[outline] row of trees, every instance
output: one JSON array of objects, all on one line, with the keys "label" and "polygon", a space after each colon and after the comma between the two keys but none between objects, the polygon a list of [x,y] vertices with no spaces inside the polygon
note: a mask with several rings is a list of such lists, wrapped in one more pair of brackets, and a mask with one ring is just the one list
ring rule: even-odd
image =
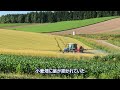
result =
[{"label": "row of trees", "polygon": [[49,23],[63,21],[78,20],[93,18],[99,17],[114,16],[118,16],[120,15],[120,11],[39,11],[39,12],[37,11],[35,12],[33,12],[25,14],[12,14],[4,15],[0,17],[0,23],[46,23],[51,22]]}]

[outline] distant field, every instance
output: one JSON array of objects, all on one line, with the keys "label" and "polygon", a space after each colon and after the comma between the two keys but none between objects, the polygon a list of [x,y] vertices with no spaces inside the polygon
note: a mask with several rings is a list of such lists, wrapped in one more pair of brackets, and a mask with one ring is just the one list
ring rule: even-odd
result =
[{"label": "distant field", "polygon": [[54,23],[39,24],[0,24],[0,28],[5,28],[15,30],[25,31],[32,32],[51,32],[60,31],[67,30],[75,28],[79,28],[85,26],[93,24],[100,22],[102,22],[110,19],[117,18],[115,17],[104,17],[100,18],[96,18],[83,20],[79,20],[69,21],[65,21]]},{"label": "distant field", "polygon": [[58,32],[54,32],[51,34],[60,35],[65,35],[72,34],[74,30],[76,33],[77,34],[103,34],[104,33],[109,34],[107,33],[112,34],[120,34],[120,18],[116,18],[114,19],[113,19],[106,21],[98,23],[91,25],[90,25],[83,27],[72,29],[64,31]]}]

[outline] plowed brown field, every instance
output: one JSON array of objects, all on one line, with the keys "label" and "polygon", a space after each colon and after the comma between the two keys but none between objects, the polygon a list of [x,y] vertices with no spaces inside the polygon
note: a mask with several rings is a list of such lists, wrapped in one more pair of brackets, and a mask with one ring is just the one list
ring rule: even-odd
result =
[{"label": "plowed brown field", "polygon": [[69,30],[65,31],[57,32],[50,33],[53,34],[63,35],[68,34],[72,34],[74,30],[76,33],[77,34],[96,34],[105,33],[109,33],[120,34],[120,18],[115,18],[117,19],[114,19],[103,22],[92,25],[87,26],[79,28]]}]

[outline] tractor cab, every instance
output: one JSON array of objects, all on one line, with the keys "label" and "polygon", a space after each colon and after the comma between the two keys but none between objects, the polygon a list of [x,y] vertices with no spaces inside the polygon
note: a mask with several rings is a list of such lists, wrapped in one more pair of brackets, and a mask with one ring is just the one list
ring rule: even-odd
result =
[{"label": "tractor cab", "polygon": [[64,52],[76,52],[77,48],[77,44],[73,43],[68,43],[66,48],[64,48]]}]

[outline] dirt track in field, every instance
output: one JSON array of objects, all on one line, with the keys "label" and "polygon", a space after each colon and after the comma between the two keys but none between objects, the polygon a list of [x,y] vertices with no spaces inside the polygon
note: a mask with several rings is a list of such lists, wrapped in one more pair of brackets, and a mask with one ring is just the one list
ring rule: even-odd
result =
[{"label": "dirt track in field", "polygon": [[63,35],[72,34],[74,30],[76,33],[77,34],[96,34],[105,33],[109,33],[116,32],[118,34],[119,33],[120,35],[120,18],[115,18],[117,19],[114,19],[103,22],[92,25],[87,26],[79,28],[69,30],[65,31],[57,32],[50,33],[52,34]]},{"label": "dirt track in field", "polygon": [[102,40],[97,40],[97,42],[102,43],[104,45],[106,45],[112,48],[115,48],[120,50],[120,47],[107,42],[108,41]]}]

